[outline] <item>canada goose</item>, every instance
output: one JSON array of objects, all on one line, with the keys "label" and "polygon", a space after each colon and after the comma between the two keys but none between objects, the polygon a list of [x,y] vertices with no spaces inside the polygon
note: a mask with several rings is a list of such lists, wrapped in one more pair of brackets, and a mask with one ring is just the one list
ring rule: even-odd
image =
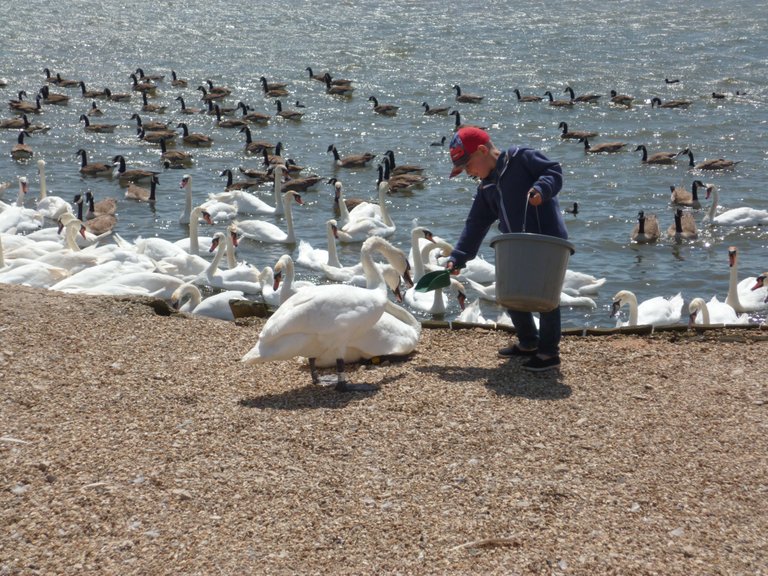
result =
[{"label": "canada goose", "polygon": [[334,144],[328,146],[327,152],[333,153],[336,167],[351,168],[364,167],[376,156],[373,154],[368,152],[361,154],[357,154],[340,157],[340,156]]},{"label": "canada goose", "polygon": [[285,160],[281,157],[282,151],[282,142],[278,141],[274,147],[274,154],[270,154],[269,151],[270,147],[266,146],[262,149],[262,153],[264,161],[264,165],[269,167],[269,166],[278,164],[285,167]]},{"label": "canada goose", "polygon": [[648,155],[646,146],[641,144],[636,147],[635,151],[642,151],[642,155],[641,162],[649,164],[663,164],[667,165],[674,164],[675,160],[679,153],[669,152],[658,152],[651,155]]},{"label": "canada goose", "polygon": [[640,211],[638,214],[638,220],[633,229],[631,235],[631,241],[642,244],[653,243],[659,239],[660,233],[657,217],[653,214],[645,215],[644,211]]},{"label": "canada goose", "polygon": [[201,108],[189,107],[186,106],[184,98],[180,95],[175,98],[175,100],[180,102],[181,109],[181,113],[186,115],[190,115],[202,113],[203,111]]},{"label": "canada goose", "polygon": [[288,175],[295,174],[302,172],[304,168],[296,163],[294,159],[290,158],[286,158],[284,168]]},{"label": "canada goose", "polygon": [[574,202],[571,208],[566,208],[564,212],[576,215],[579,213],[579,207],[578,202]]},{"label": "canada goose", "polygon": [[394,151],[390,149],[385,152],[385,155],[388,159],[390,174],[393,176],[410,173],[413,174],[420,174],[424,172],[424,168],[421,166],[412,164],[408,165],[397,165],[395,161]]},{"label": "canada goose", "polygon": [[399,110],[399,106],[388,104],[379,104],[377,98],[374,96],[369,96],[368,100],[373,102],[373,109],[376,113],[387,116],[395,116]]},{"label": "canada goose", "polygon": [[87,158],[87,152],[83,149],[79,149],[75,154],[81,157],[81,164],[80,173],[85,176],[93,176],[112,177],[114,165],[110,163],[93,163],[89,164]]},{"label": "canada goose", "polygon": [[598,133],[593,131],[569,131],[567,122],[561,121],[558,126],[562,131],[560,137],[564,139],[575,139],[579,140],[583,138],[589,138],[598,136]]},{"label": "canada goose", "polygon": [[188,86],[188,80],[177,77],[177,73],[173,70],[171,70],[171,85],[175,87],[183,88]]},{"label": "canada goose", "polygon": [[200,100],[207,102],[224,99],[228,95],[222,92],[218,92],[214,93],[214,92],[209,93],[204,86],[201,85],[196,88],[202,93]]},{"label": "canada goose", "polygon": [[671,196],[670,200],[670,204],[690,207],[696,209],[700,208],[701,206],[698,196],[698,187],[704,187],[703,181],[698,180],[694,180],[692,184],[692,189],[690,193],[683,187],[677,187],[673,185],[670,185]]},{"label": "canada goose", "polygon": [[18,99],[9,100],[9,106],[11,109],[21,113],[41,113],[42,111],[40,104],[41,99],[39,94],[36,96],[34,105],[31,101],[22,100],[28,94],[23,90],[18,92]]},{"label": "canada goose", "polygon": [[51,104],[64,105],[69,104],[69,97],[65,94],[56,94],[55,92],[51,92],[47,85],[40,88],[40,94],[43,98],[43,104]]},{"label": "canada goose", "polygon": [[129,200],[133,200],[141,202],[145,202],[154,203],[156,200],[156,187],[159,182],[159,178],[155,175],[150,178],[150,188],[148,189],[138,185],[134,182],[130,182],[125,192],[125,198]]},{"label": "canada goose", "polygon": [[214,104],[214,108],[217,118],[216,125],[222,128],[241,128],[248,125],[248,121],[238,118],[224,118],[222,113],[221,108],[218,104]]},{"label": "canada goose", "polygon": [[182,140],[185,144],[197,147],[210,147],[214,141],[211,137],[201,133],[193,132],[189,132],[187,124],[182,122],[177,124],[177,128],[182,128],[183,133]]},{"label": "canada goose", "polygon": [[434,141],[430,143],[430,146],[436,146],[434,147],[440,146],[444,146],[445,142],[447,138],[446,136],[442,136],[440,140],[438,141]]},{"label": "canada goose", "polygon": [[168,163],[168,168],[182,168],[191,165],[193,160],[192,156],[187,152],[179,150],[168,150],[167,147],[165,138],[161,138],[159,141],[161,148],[161,159]]},{"label": "canada goose", "polygon": [[104,93],[107,99],[114,102],[127,102],[131,100],[132,96],[130,93],[112,93],[109,88],[104,88]]},{"label": "canada goose", "polygon": [[112,133],[116,129],[117,125],[113,124],[101,123],[91,123],[89,119],[85,114],[81,114],[79,120],[85,123],[84,128],[85,132],[100,133]]},{"label": "canada goose", "polygon": [[289,84],[285,82],[268,82],[265,76],[261,76],[260,81],[263,85],[266,84],[267,88],[271,90],[271,89],[286,88]]},{"label": "canada goose", "polygon": [[678,83],[681,81],[678,79],[671,79],[665,78],[665,84],[673,84]]},{"label": "canada goose", "polygon": [[264,170],[250,169],[239,167],[239,171],[243,174],[250,179],[259,181],[259,182],[263,183],[271,179],[270,178],[269,172]]},{"label": "canada goose", "polygon": [[130,182],[148,181],[158,174],[158,172],[139,169],[126,170],[125,158],[121,155],[115,155],[112,162],[119,163],[116,172],[121,186],[127,186]]},{"label": "canada goose", "polygon": [[624,106],[631,106],[631,105],[635,97],[628,95],[624,94],[620,94],[615,90],[610,90],[611,99],[611,103]]},{"label": "canada goose", "polygon": [[173,142],[178,135],[174,130],[159,130],[147,131],[143,128],[138,128],[137,131],[138,138],[143,141],[155,144],[159,143],[161,139],[165,139],[169,143]]},{"label": "canada goose", "polygon": [[463,93],[459,85],[457,83],[451,88],[457,92],[455,98],[457,102],[464,103],[481,103],[484,97],[480,95],[473,94]]},{"label": "canada goose", "polygon": [[281,101],[277,98],[276,103],[277,112],[276,115],[282,118],[289,120],[301,120],[303,113],[295,110],[287,109],[283,109]]},{"label": "canada goose", "polygon": [[108,233],[113,229],[117,222],[117,218],[112,214],[95,215],[89,220],[84,220],[82,215],[83,213],[83,206],[84,200],[81,194],[75,196],[73,201],[77,207],[77,220],[83,223],[84,230],[96,235]]},{"label": "canada goose", "polygon": [[679,154],[685,154],[689,156],[689,167],[701,170],[720,170],[733,168],[736,165],[742,161],[736,161],[724,159],[718,159],[706,160],[699,163],[695,163],[692,151],[688,147]]},{"label": "canada goose", "polygon": [[84,81],[80,81],[79,85],[81,89],[81,94],[83,98],[87,98],[91,99],[98,98],[106,98],[106,94],[104,90],[98,91],[100,90],[89,90],[87,89]]},{"label": "canada goose", "polygon": [[161,114],[165,112],[167,106],[151,103],[148,100],[147,93],[142,91],[142,98],[143,102],[142,111],[145,112]]},{"label": "canada goose", "polygon": [[227,176],[227,182],[225,186],[225,191],[238,190],[246,190],[258,185],[262,182],[254,181],[244,181],[234,182],[233,179],[232,169],[224,169],[220,174],[220,176]]},{"label": "canada goose", "polygon": [[207,115],[216,116],[234,116],[237,109],[236,107],[223,106],[219,101],[209,100],[206,102],[207,106]]},{"label": "canada goose", "polygon": [[230,95],[232,91],[229,87],[221,85],[217,86],[209,79],[205,81],[209,85],[208,91],[212,94],[222,94],[226,96]]},{"label": "canada goose", "polygon": [[271,86],[263,75],[260,79],[263,89],[264,95],[268,97],[281,97],[289,95],[291,93],[283,86],[278,86],[276,82]]},{"label": "canada goose", "polygon": [[573,102],[582,103],[596,103],[603,95],[591,93],[575,96],[574,91],[570,86],[567,86],[563,92],[569,94],[570,98]]},{"label": "canada goose", "polygon": [[347,97],[351,96],[355,88],[350,85],[352,84],[334,84],[332,78],[327,72],[325,75],[326,91],[327,95],[328,94]]},{"label": "canada goose", "polygon": [[518,102],[529,103],[542,101],[543,99],[542,97],[535,95],[530,95],[522,96],[518,88],[513,90],[517,98]]},{"label": "canada goose", "polygon": [[401,173],[397,175],[392,175],[389,157],[385,155],[382,162],[378,167],[379,171],[379,183],[383,180],[387,181],[389,186],[390,192],[403,191],[408,191],[415,187],[422,187],[428,179],[426,176],[412,172]]},{"label": "canada goose", "polygon": [[103,111],[99,108],[98,107],[95,101],[91,101],[91,107],[86,114],[90,117],[99,117],[103,116]]},{"label": "canada goose", "polygon": [[316,175],[312,175],[301,178],[289,178],[284,181],[281,186],[281,190],[287,191],[289,190],[302,192],[314,186],[323,180],[322,178]]},{"label": "canada goose", "polygon": [[139,75],[139,80],[146,82],[156,82],[163,81],[166,75],[160,74],[145,74],[142,68],[136,68],[135,73]]},{"label": "canada goose", "polygon": [[156,94],[156,85],[152,82],[148,80],[140,81],[136,75],[133,73],[129,75],[132,81],[132,91],[147,92],[152,94]]},{"label": "canada goose", "polygon": [[679,99],[671,100],[663,103],[659,97],[653,97],[651,100],[652,108],[656,107],[663,108],[688,108],[692,102],[688,100]]},{"label": "canada goose", "polygon": [[43,71],[46,77],[45,80],[48,83],[57,84],[58,82],[58,78],[51,73],[50,69],[46,67]]},{"label": "canada goose", "polygon": [[170,129],[167,123],[156,121],[150,121],[144,122],[140,115],[137,113],[133,113],[130,119],[136,120],[137,124],[137,128],[145,130],[147,132],[161,131]]},{"label": "canada goose", "polygon": [[677,240],[689,240],[696,239],[698,236],[695,220],[692,213],[688,211],[684,211],[680,208],[678,208],[675,213],[674,222],[667,230],[667,234],[669,238]]},{"label": "canada goose", "polygon": [[488,128],[472,124],[466,124],[462,123],[461,118],[460,112],[457,110],[453,110],[448,114],[455,116],[454,129],[453,127],[454,132],[455,132],[464,127],[474,127],[479,128],[483,130],[487,130]]},{"label": "canada goose", "polygon": [[254,141],[252,138],[252,134],[250,128],[246,125],[241,128],[240,132],[245,134],[246,141],[245,150],[247,153],[260,154],[263,150],[268,149],[270,150],[274,148],[274,145],[267,141]]},{"label": "canada goose", "polygon": [[306,106],[298,100],[296,100],[294,105],[298,108],[305,108]]},{"label": "canada goose", "polygon": [[[86,192],[86,198],[85,198],[89,205],[88,211],[85,216],[86,220],[94,218],[101,215],[111,215],[116,213],[117,207],[117,201],[113,198],[105,198],[96,203],[93,194],[90,190]],[[82,216],[78,217],[82,220]]]},{"label": "canada goose", "polygon": [[324,82],[325,82],[325,74],[327,73],[318,74],[314,74],[311,67],[306,67],[305,69],[309,74],[309,78],[317,81]]},{"label": "canada goose", "polygon": [[578,141],[584,142],[584,148],[587,153],[612,153],[619,152],[627,144],[620,142],[615,142],[601,143],[595,146],[590,145],[587,138],[583,138]]},{"label": "canada goose", "polygon": [[23,116],[6,119],[0,119],[0,129],[26,129],[30,124],[30,123],[26,114],[21,114]]},{"label": "canada goose", "polygon": [[62,77],[60,73],[57,73],[56,76],[57,81],[55,83],[62,87],[78,87],[79,81],[72,79],[66,79]]},{"label": "canada goose", "polygon": [[31,136],[28,132],[21,130],[18,135],[17,142],[12,148],[11,153],[11,157],[15,160],[24,160],[32,158],[33,154],[34,154],[32,148],[28,145],[24,143],[24,136]]},{"label": "canada goose", "polygon": [[547,91],[543,94],[548,97],[549,101],[549,105],[555,107],[572,107],[574,104],[573,100],[568,99],[570,100],[554,99],[551,91]]},{"label": "canada goose", "polygon": [[426,101],[421,104],[425,108],[424,115],[446,115],[450,112],[450,107],[446,106],[438,107],[430,107]]},{"label": "canada goose", "polygon": [[241,118],[247,122],[253,124],[264,124],[268,123],[271,118],[271,115],[253,111],[249,111],[252,109],[240,100],[236,108],[243,110]]}]

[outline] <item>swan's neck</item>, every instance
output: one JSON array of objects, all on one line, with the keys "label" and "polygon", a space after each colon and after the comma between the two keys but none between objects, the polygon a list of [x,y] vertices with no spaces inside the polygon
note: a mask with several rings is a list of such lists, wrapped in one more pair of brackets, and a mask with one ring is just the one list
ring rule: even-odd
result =
[{"label": "swan's neck", "polygon": [[361,261],[366,281],[366,288],[373,290],[378,290],[387,291],[386,283],[379,269],[374,262],[371,252],[376,249],[373,244],[365,244],[361,249]]},{"label": "swan's neck", "polygon": [[231,234],[227,230],[225,239],[226,245],[226,250],[227,264],[229,269],[234,269],[237,265],[235,254],[235,249]]},{"label": "swan's neck", "polygon": [[414,273],[413,281],[418,281],[425,273],[425,269],[421,251],[419,248],[419,239],[421,234],[419,230],[412,232],[412,253]]},{"label": "swan's neck", "polygon": [[189,217],[189,253],[193,255],[199,255],[199,209],[194,209]]},{"label": "swan's neck", "polygon": [[738,267],[737,262],[736,259],[730,267],[729,284],[728,292],[726,298],[726,304],[730,305],[737,313],[741,313],[745,311],[740,302],[738,291]]},{"label": "swan's neck", "polygon": [[42,200],[47,197],[47,186],[46,182],[45,169],[42,167],[39,168],[40,184],[39,199]]},{"label": "swan's neck", "polygon": [[412,328],[420,335],[421,329],[421,324],[413,315],[402,307],[387,299],[385,306],[385,312],[390,314],[394,317]]},{"label": "swan's neck", "polygon": [[82,224],[80,220],[73,220],[67,224],[65,232],[65,243],[66,247],[73,251],[79,251],[81,250],[76,241],[76,236],[79,232],[80,228]]},{"label": "swan's neck", "polygon": [[337,268],[341,268],[342,266],[338,257],[335,236],[334,236],[332,227],[329,223],[327,226],[327,248],[328,254],[327,265],[333,267]]},{"label": "swan's neck", "polygon": [[0,233],[0,269],[4,268],[5,267],[4,256],[4,252],[2,242],[2,233]]},{"label": "swan's neck", "polygon": [[637,298],[633,295],[629,295],[626,299],[629,306],[630,313],[629,317],[628,326],[636,326],[638,323],[638,305]]},{"label": "swan's neck", "polygon": [[387,208],[386,201],[387,192],[388,188],[388,181],[382,181],[378,186],[378,196],[382,220],[386,226],[390,227],[394,226],[394,222],[392,220]]},{"label": "swan's neck", "polygon": [[202,296],[200,290],[196,286],[189,284],[183,286],[180,297],[181,302],[185,296],[189,297],[189,311],[191,312],[200,304],[202,300]]},{"label": "swan's neck", "polygon": [[274,193],[275,211],[275,215],[282,215],[285,211],[285,207],[283,202],[282,193],[282,171],[276,167],[274,170]]},{"label": "swan's neck", "polygon": [[185,207],[183,212],[180,218],[181,223],[191,223],[192,199],[192,188],[191,183],[188,182],[185,186],[186,195],[185,198]]},{"label": "swan's neck", "polygon": [[209,265],[206,271],[207,276],[212,277],[217,273],[221,259],[223,258],[226,247],[225,242],[219,242],[216,253],[213,259]]},{"label": "swan's neck", "polygon": [[282,204],[284,209],[285,216],[286,222],[286,228],[287,236],[286,240],[289,244],[295,242],[295,237],[292,214],[291,203],[293,199],[293,195],[289,192],[283,198]]},{"label": "swan's neck", "polygon": [[345,202],[344,202],[342,189],[339,187],[338,202],[339,210],[340,222],[345,223],[350,221],[350,214]]},{"label": "swan's neck", "polygon": [[716,188],[712,188],[711,193],[711,205],[708,212],[708,217],[710,221],[713,221],[716,216],[716,212],[719,200],[719,194]]},{"label": "swan's neck", "polygon": [[702,302],[704,303],[700,305],[700,310],[702,314],[702,320],[703,324],[708,325],[711,323],[710,317],[708,309],[706,302]]},{"label": "swan's neck", "polygon": [[24,204],[25,194],[24,186],[20,183],[16,202],[16,206],[21,207],[23,207]]}]

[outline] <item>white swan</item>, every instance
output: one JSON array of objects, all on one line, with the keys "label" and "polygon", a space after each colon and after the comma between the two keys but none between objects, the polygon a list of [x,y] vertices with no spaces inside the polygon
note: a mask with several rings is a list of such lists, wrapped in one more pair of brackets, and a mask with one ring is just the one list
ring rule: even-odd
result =
[{"label": "white swan", "polygon": [[480,308],[480,297],[467,304],[456,319],[456,321],[461,322],[475,324],[487,324],[492,323],[485,319]]},{"label": "white swan", "polygon": [[2,239],[3,235],[0,233],[0,284],[15,284],[42,288],[46,288],[65,278],[70,274],[69,270],[62,268],[33,259],[16,259],[11,263],[6,264]]},{"label": "white swan", "polygon": [[185,190],[185,199],[184,208],[179,217],[179,224],[189,224],[190,222],[193,201],[192,194],[192,177],[188,174],[184,174],[180,183],[179,188]]},{"label": "white swan", "polygon": [[[438,288],[429,292],[420,292],[415,289],[415,286],[407,289],[404,295],[404,302],[410,307],[419,311],[434,315],[445,315],[449,302],[449,296],[443,292],[444,288]],[[463,284],[454,276],[451,276],[449,280],[450,288],[456,290],[458,302],[461,309],[464,309],[464,305],[466,294]],[[427,245],[424,249],[431,249]]]},{"label": "white swan", "polygon": [[[209,252],[213,237],[209,236],[199,236],[200,219],[203,215],[204,210],[202,206],[197,206],[191,210],[188,221],[189,229],[188,236],[174,242],[174,244],[190,254],[200,255],[201,243],[203,252]],[[211,220],[206,219],[206,222],[212,224]]]},{"label": "white swan", "polygon": [[712,199],[711,205],[706,216],[709,221],[714,224],[730,226],[745,226],[768,225],[768,211],[755,209],[748,207],[741,207],[728,210],[718,215],[716,213],[719,200],[719,194],[716,188],[713,184],[706,184],[706,199]]},{"label": "white swan", "polygon": [[[320,285],[302,290],[284,303],[267,321],[262,330],[256,345],[242,357],[242,362],[255,363],[290,359],[299,355],[309,359],[312,382],[319,385],[320,380],[317,370],[320,358],[334,358],[337,368],[336,390],[347,391],[359,389],[348,384],[344,372],[345,356],[350,346],[365,343],[367,334],[387,312],[404,324],[410,325],[415,332],[418,323],[411,315],[388,299],[385,282],[374,263],[372,254],[373,250],[378,250],[389,256],[396,249],[382,238],[373,238],[364,242],[361,251],[361,259],[365,271],[371,282],[370,288],[331,284]],[[394,343],[401,344],[396,338]]]},{"label": "white swan", "polygon": [[339,214],[339,221],[345,224],[350,221],[370,218],[379,219],[383,219],[380,205],[372,202],[360,202],[354,206],[350,211],[343,198],[343,186],[341,181],[334,179],[334,189],[335,193],[334,198],[334,203],[338,206]]},{"label": "white swan", "polygon": [[175,276],[154,271],[137,271],[121,274],[82,291],[89,294],[118,295],[124,294],[129,295],[142,294],[170,301],[174,292],[185,282],[181,279]]},{"label": "white swan", "polygon": [[183,312],[223,320],[234,320],[234,315],[229,304],[230,300],[241,300],[245,298],[243,292],[234,290],[223,291],[203,299],[200,290],[193,284],[185,283],[175,290],[171,297],[171,305]]},{"label": "white swan", "polygon": [[[297,265],[316,271],[322,271],[325,266],[336,268],[342,268],[338,255],[336,244],[336,235],[337,223],[335,219],[328,219],[325,224],[326,232],[327,249],[321,248],[315,248],[308,242],[304,240],[299,240],[298,253],[295,261]],[[355,265],[362,274],[362,265]]]},{"label": "white swan", "polygon": [[281,199],[282,197],[282,179],[285,167],[279,164],[273,166],[274,174],[273,196],[274,198],[272,205],[262,200],[252,193],[242,190],[230,190],[222,192],[209,194],[209,200],[223,202],[235,205],[239,214],[282,215],[284,210]]},{"label": "white swan", "polygon": [[729,286],[725,302],[735,310],[738,314],[758,311],[768,308],[768,304],[764,301],[768,292],[765,288],[751,290],[757,283],[757,277],[748,277],[739,282],[738,277],[738,249],[734,246],[730,246],[728,250],[729,264]]},{"label": "white swan", "polygon": [[695,324],[703,324],[707,325],[714,324],[719,325],[721,324],[726,325],[737,324],[741,325],[749,323],[749,318],[747,314],[737,314],[732,307],[713,296],[711,300],[707,302],[702,298],[698,297],[693,299],[689,304],[689,327]]},{"label": "white swan", "polygon": [[291,200],[295,200],[298,205],[303,204],[300,194],[294,191],[286,191],[282,197],[286,226],[285,230],[270,222],[259,220],[246,220],[236,222],[237,230],[243,237],[258,241],[272,243],[281,243],[292,244],[296,242],[291,205]]},{"label": "white swan", "polygon": [[202,284],[227,290],[239,290],[246,294],[260,294],[262,289],[259,270],[244,263],[227,270],[219,270],[219,266],[228,245],[225,233],[217,232],[214,236],[211,251],[217,252],[205,272],[192,281],[196,284]]},{"label": "white swan", "polygon": [[40,187],[39,198],[37,204],[37,210],[45,218],[52,220],[57,220],[63,214],[67,212],[72,213],[72,208],[68,202],[62,198],[55,196],[48,196],[45,169],[46,162],[41,159],[37,161],[38,172],[40,181]]},{"label": "white swan", "polygon": [[614,296],[611,313],[611,317],[617,316],[620,308],[626,304],[631,309],[628,322],[622,322],[618,318],[617,326],[653,325],[655,326],[676,324],[680,321],[684,302],[681,294],[679,293],[669,299],[659,296],[644,301],[638,305],[638,300],[634,293],[628,290],[621,290]]},{"label": "white swan", "polygon": [[38,211],[24,207],[24,200],[28,190],[28,185],[27,178],[23,176],[18,179],[19,187],[16,204],[10,205],[0,213],[0,233],[3,232],[15,234],[26,234],[38,230],[42,227],[43,217]]},{"label": "white swan", "polygon": [[597,295],[600,287],[604,285],[607,279],[604,277],[599,279],[592,275],[574,271],[567,269],[565,275],[562,290],[562,292],[572,296],[584,296]]},{"label": "white swan", "polygon": [[273,270],[273,289],[277,290],[279,285],[280,300],[279,301],[282,305],[287,299],[298,291],[305,288],[315,286],[315,283],[308,281],[295,281],[295,269],[292,257],[288,254],[283,254],[278,260]]},{"label": "white swan", "polygon": [[386,205],[386,197],[387,187],[384,181],[378,187],[378,194],[381,213],[381,218],[362,218],[349,221],[338,230],[338,237],[339,241],[348,243],[355,242],[360,242],[371,236],[388,237],[395,233],[396,227],[390,215]]}]

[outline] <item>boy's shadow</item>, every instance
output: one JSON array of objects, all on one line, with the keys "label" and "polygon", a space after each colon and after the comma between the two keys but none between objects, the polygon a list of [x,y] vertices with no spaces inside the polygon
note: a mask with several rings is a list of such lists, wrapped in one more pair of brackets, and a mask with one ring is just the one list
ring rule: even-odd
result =
[{"label": "boy's shadow", "polygon": [[435,375],[445,381],[452,383],[463,383],[482,382],[488,388],[499,395],[514,396],[538,400],[561,400],[569,397],[573,391],[564,381],[564,377],[559,370],[552,370],[541,373],[532,373],[524,371],[518,366],[509,362],[500,365],[496,368],[484,368],[461,366],[426,366],[416,368],[421,372]]}]

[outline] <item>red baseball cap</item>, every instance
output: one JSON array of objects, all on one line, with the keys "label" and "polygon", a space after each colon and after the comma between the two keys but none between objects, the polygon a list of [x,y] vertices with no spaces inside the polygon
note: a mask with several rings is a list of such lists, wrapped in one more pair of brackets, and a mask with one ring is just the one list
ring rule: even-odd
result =
[{"label": "red baseball cap", "polygon": [[477,150],[480,145],[486,145],[490,140],[489,134],[480,128],[472,127],[465,127],[460,129],[454,134],[449,147],[451,157],[453,164],[453,168],[450,174],[450,178],[455,177],[463,171],[471,155]]}]

